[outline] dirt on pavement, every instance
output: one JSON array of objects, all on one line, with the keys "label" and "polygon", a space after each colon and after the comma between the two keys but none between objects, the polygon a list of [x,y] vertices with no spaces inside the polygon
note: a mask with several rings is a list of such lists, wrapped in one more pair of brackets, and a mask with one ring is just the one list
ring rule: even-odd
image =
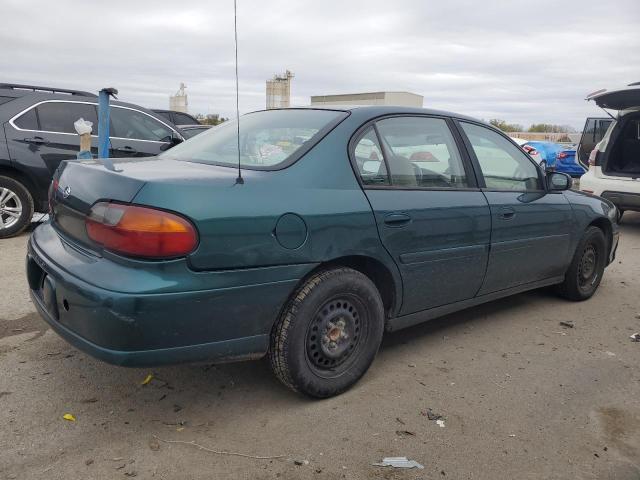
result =
[{"label": "dirt on pavement", "polygon": [[[129,369],[107,365],[76,350],[51,331],[35,313],[28,297],[23,265],[27,234],[0,243],[0,479],[121,479],[304,478],[341,479],[379,478],[398,479],[640,479],[640,344],[629,339],[640,327],[640,214],[626,213],[617,260],[606,271],[601,287],[591,300],[577,304],[560,299],[549,290],[534,291],[487,304],[393,334],[387,334],[375,364],[355,388],[336,398],[315,402],[288,391],[277,382],[264,361],[224,365],[186,365],[149,369]],[[424,465],[424,470],[396,470],[371,465],[388,456],[406,456]],[[213,451],[277,457],[262,459],[219,453]],[[438,425],[433,414],[443,415],[444,428]],[[62,419],[65,414],[73,414],[75,421]],[[154,377],[145,385],[141,384],[150,373]]]}]

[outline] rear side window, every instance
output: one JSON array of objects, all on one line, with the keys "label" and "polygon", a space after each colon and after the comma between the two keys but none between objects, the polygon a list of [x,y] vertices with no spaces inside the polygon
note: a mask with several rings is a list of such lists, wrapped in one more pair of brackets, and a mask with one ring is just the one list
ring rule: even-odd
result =
[{"label": "rear side window", "polygon": [[121,138],[156,141],[170,141],[173,132],[171,129],[149,115],[135,110],[113,107],[110,112],[111,122],[113,126],[113,131],[112,136]]},{"label": "rear side window", "polygon": [[[293,162],[311,148],[338,123],[347,116],[347,112],[315,109],[284,109],[260,111],[244,115],[240,119],[240,162],[242,166],[255,169],[270,169]],[[237,134],[238,124],[234,121],[228,121],[213,129],[198,135],[162,154],[161,157],[227,166],[238,166],[238,141]]]},{"label": "rear side window", "polygon": [[38,121],[36,113],[36,110],[33,108],[23,114],[14,121],[14,124],[19,128],[27,130],[37,130],[39,129],[38,125]]},{"label": "rear side window", "polygon": [[422,188],[464,188],[468,187],[467,177],[462,160],[453,137],[445,120],[439,118],[417,117],[394,117],[381,120],[376,123],[382,141],[384,146],[392,185]]},{"label": "rear side window", "polygon": [[63,102],[48,102],[40,105],[36,108],[39,121],[39,130],[51,132],[75,134],[74,122],[81,118],[93,122],[93,134],[97,134],[97,117],[95,104],[87,104]]},{"label": "rear side window", "polygon": [[389,180],[383,155],[377,136],[373,127],[369,127],[364,131],[356,142],[353,154],[359,174],[364,185],[389,185]]},{"label": "rear side window", "polygon": [[507,140],[501,135],[488,128],[465,122],[461,122],[462,127],[470,142],[479,164],[488,189],[524,191],[538,190],[542,189],[538,168],[525,154],[522,150]]}]

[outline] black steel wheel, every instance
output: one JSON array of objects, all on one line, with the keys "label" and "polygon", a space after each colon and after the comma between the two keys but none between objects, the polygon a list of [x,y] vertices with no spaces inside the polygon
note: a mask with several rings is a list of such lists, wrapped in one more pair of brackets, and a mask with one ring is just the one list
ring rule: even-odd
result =
[{"label": "black steel wheel", "polygon": [[269,354],[271,366],[277,377],[291,389],[315,398],[324,398],[340,394],[355,384],[370,366],[376,354],[382,338],[384,323],[384,309],[379,293],[371,280],[360,272],[347,268],[337,268],[319,272],[307,280],[293,295],[273,329]]},{"label": "black steel wheel", "polygon": [[593,226],[587,229],[579,242],[571,263],[565,275],[565,279],[563,283],[559,285],[559,292],[568,299],[575,300],[585,300],[591,297],[597,289],[601,281],[607,261],[606,257],[608,252],[606,239],[602,230]]}]

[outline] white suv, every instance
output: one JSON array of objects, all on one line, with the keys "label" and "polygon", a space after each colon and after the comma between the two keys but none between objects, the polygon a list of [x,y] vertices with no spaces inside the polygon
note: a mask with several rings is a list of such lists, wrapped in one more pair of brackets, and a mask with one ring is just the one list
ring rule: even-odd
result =
[{"label": "white suv", "polygon": [[625,210],[640,211],[640,81],[618,90],[600,90],[587,96],[587,100],[594,100],[598,106],[618,111],[617,118],[609,127],[604,137],[595,147],[589,157],[589,171],[580,178],[580,190],[600,196],[609,200],[615,204],[618,209],[620,218]]}]

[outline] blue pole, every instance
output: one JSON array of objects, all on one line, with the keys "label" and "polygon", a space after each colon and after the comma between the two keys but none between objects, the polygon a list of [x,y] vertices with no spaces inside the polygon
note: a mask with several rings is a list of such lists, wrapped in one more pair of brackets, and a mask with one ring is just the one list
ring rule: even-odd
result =
[{"label": "blue pole", "polygon": [[109,104],[110,96],[117,94],[117,90],[110,88],[105,88],[99,91],[98,126],[98,158],[101,159],[106,168],[111,170],[115,170],[113,164],[109,159],[110,134],[109,130],[110,120],[110,111]]}]

